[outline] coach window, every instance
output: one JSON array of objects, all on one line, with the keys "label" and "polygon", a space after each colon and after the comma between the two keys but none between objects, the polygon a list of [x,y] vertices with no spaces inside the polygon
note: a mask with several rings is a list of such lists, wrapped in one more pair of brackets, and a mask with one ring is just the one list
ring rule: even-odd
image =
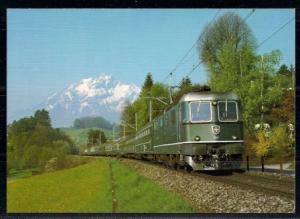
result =
[{"label": "coach window", "polygon": [[181,122],[184,123],[188,122],[187,110],[185,109],[187,108],[185,103],[182,103],[180,107]]},{"label": "coach window", "polygon": [[191,102],[190,105],[190,110],[191,122],[208,122],[212,120],[211,107],[211,103],[207,101],[206,102],[202,102],[196,101],[198,102]]}]

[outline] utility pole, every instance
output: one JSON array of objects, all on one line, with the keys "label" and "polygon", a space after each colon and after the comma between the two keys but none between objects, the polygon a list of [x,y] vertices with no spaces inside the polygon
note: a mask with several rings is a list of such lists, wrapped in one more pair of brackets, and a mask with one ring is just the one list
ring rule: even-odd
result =
[{"label": "utility pole", "polygon": [[138,130],[137,125],[137,113],[135,111],[135,124],[136,132]]},{"label": "utility pole", "polygon": [[261,112],[262,110],[261,115],[261,128],[263,124],[263,119],[264,115],[262,114],[264,114],[263,110],[264,112],[263,97],[263,82],[264,78],[263,63],[263,54],[261,57],[261,96],[260,94],[262,103],[261,106]]},{"label": "utility pole", "polygon": [[173,75],[171,71],[170,76],[169,88],[169,92],[170,104],[174,103],[173,102],[172,97],[172,89],[171,91],[172,87],[172,79],[173,81],[172,75]]},{"label": "utility pole", "polygon": [[113,126],[113,130],[111,131],[113,131],[112,136],[113,134],[112,139],[113,137],[113,143],[114,141],[114,127],[116,126]]},{"label": "utility pole", "polygon": [[290,70],[291,68],[292,80],[292,88],[294,91],[295,83],[295,70],[292,66],[291,64]]},{"label": "utility pole", "polygon": [[150,98],[149,105],[149,119],[151,123],[152,120],[152,101]]},{"label": "utility pole", "polygon": [[242,79],[243,75],[242,70],[241,57],[241,52],[240,55],[240,72],[241,82],[242,84]]}]

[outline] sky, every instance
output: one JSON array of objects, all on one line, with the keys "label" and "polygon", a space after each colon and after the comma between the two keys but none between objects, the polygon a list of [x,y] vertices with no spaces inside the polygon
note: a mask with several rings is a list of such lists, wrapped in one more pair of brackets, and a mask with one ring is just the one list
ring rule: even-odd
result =
[{"label": "sky", "polygon": [[[77,83],[82,79],[92,77],[98,77],[101,73],[110,74],[117,80],[142,86],[146,73],[151,72],[154,80],[160,82],[176,84],[198,63],[198,55],[195,47],[188,55],[185,61],[173,73],[173,77],[170,81],[167,76],[197,40],[202,30],[216,15],[221,16],[224,12],[232,11],[244,18],[250,13],[252,9],[194,9],[58,9],[9,9],[7,15],[7,65],[8,111],[16,111],[31,108],[44,101],[51,95],[73,83]],[[289,20],[295,16],[295,9],[257,9],[246,21],[256,38],[258,44],[264,40]],[[278,48],[282,53],[281,64],[295,65],[295,19],[257,49],[257,54],[263,54]],[[204,84],[207,80],[207,72],[204,67],[200,66],[190,76],[193,82]]]}]

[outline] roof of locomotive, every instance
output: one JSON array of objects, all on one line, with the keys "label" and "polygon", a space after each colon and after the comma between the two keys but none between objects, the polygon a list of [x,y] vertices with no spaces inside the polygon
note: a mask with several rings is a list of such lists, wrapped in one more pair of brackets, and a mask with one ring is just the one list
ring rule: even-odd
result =
[{"label": "roof of locomotive", "polygon": [[191,101],[206,100],[239,100],[239,97],[235,94],[231,92],[210,92],[192,92],[182,96],[179,102]]}]

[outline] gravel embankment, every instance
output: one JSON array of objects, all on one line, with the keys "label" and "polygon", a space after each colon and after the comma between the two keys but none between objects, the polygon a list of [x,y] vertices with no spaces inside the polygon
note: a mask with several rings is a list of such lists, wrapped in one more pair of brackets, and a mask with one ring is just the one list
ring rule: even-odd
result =
[{"label": "gravel embankment", "polygon": [[154,165],[149,164],[133,160],[125,159],[121,159],[122,163],[138,172],[141,175],[152,180],[168,190],[181,195],[196,209],[204,213],[202,209],[208,209],[204,212],[229,213],[294,213],[295,201],[284,197],[268,195],[247,189],[242,189],[236,186],[226,184],[195,176]]}]

